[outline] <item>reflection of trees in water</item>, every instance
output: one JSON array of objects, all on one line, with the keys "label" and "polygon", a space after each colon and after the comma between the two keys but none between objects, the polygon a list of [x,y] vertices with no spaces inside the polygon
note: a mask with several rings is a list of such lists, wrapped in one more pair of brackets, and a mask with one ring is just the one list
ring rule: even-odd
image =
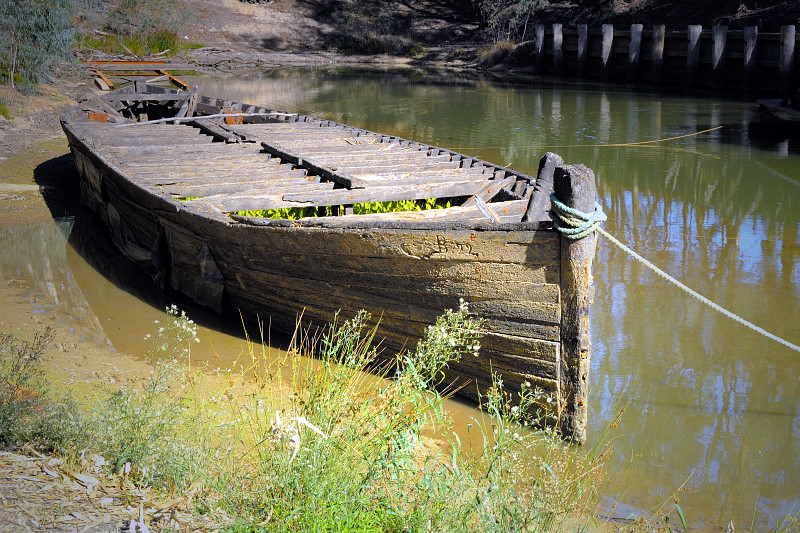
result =
[{"label": "reflection of trees in water", "polygon": [[[795,390],[800,365],[791,351],[748,331],[666,284],[602,239],[595,267],[599,305],[593,314],[594,376],[603,376],[593,386],[593,398],[607,421],[614,399],[623,392],[634,401],[622,426],[633,449],[647,441],[648,453],[640,473],[643,480],[659,480],[658,496],[665,497],[695,471],[691,485],[700,489],[690,500],[709,511],[722,508],[714,498],[703,494],[709,484],[725,484],[725,498],[742,506],[753,505],[756,491],[768,499],[759,504],[764,514],[778,516],[781,505],[794,496],[784,489],[800,484],[800,477],[789,457],[797,457],[800,451],[792,426],[800,423],[800,414],[795,397],[778,391]],[[796,319],[800,314],[798,230],[800,190],[776,179],[767,179],[757,165],[727,146],[716,156],[660,148],[655,158],[644,148],[621,148],[610,162],[598,157],[592,165],[602,178],[598,190],[610,219],[605,228],[669,272],[713,300],[773,332],[797,343],[799,335]],[[704,519],[721,523],[732,515],[708,516]],[[686,463],[665,468],[678,455]]]}]

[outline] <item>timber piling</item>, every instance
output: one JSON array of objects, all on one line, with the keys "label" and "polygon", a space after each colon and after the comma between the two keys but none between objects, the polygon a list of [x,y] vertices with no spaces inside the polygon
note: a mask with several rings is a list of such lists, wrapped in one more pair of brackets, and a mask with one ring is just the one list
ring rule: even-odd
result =
[{"label": "timber piling", "polygon": [[795,52],[798,38],[795,25],[785,25],[777,32],[763,32],[753,25],[740,30],[731,30],[724,26],[705,28],[700,25],[690,25],[684,28],[668,28],[662,24],[649,27],[637,24],[622,28],[607,23],[596,29],[583,24],[572,25],[558,23],[549,25],[537,24],[534,29],[534,41],[529,64],[536,74],[554,75],[569,78],[593,78],[613,81],[624,79],[630,82],[644,83],[657,88],[683,86],[691,88],[710,88],[734,95],[769,95],[785,97],[800,85],[800,66]]}]

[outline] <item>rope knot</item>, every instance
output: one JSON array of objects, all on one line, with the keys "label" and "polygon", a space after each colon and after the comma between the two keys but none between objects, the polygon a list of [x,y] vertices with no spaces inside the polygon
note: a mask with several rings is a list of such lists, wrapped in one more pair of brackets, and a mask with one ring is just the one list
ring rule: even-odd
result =
[{"label": "rope knot", "polygon": [[607,218],[599,203],[595,202],[595,209],[593,213],[587,214],[572,208],[559,201],[554,193],[550,193],[550,197],[552,204],[551,209],[549,213],[556,229],[566,237],[575,240],[583,238],[594,232]]}]

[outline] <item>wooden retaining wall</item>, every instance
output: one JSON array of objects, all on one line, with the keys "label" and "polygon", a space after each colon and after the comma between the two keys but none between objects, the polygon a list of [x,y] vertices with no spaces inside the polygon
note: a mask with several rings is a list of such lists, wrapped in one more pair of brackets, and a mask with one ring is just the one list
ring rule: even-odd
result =
[{"label": "wooden retaining wall", "polygon": [[800,37],[794,25],[784,25],[778,33],[761,33],[755,25],[742,30],[729,30],[724,25],[706,29],[699,25],[691,25],[686,28],[668,28],[663,25],[647,27],[637,23],[623,29],[607,23],[596,29],[583,24],[568,28],[565,24],[535,25],[533,41],[521,45],[536,72],[572,78],[590,78],[668,86],[706,87],[730,93],[765,96],[786,96],[800,86],[800,61],[797,43]]}]

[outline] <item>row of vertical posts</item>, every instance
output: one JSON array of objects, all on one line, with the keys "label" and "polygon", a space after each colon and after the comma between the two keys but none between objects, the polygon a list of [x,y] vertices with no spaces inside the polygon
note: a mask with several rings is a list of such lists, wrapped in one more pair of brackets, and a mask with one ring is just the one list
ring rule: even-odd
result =
[{"label": "row of vertical posts", "polygon": [[[685,54],[685,79],[689,85],[695,84],[701,78],[714,84],[723,84],[730,75],[741,76],[744,91],[750,91],[761,85],[777,86],[782,96],[787,96],[793,88],[793,82],[799,73],[795,65],[796,29],[794,25],[783,26],[777,36],[777,57],[775,57],[775,34],[761,34],[762,46],[768,45],[763,54],[759,54],[759,32],[756,26],[747,27],[741,32],[731,32],[724,26],[716,26],[704,34],[702,25],[689,25],[685,34],[686,43]],[[552,53],[552,71],[556,74],[564,74],[565,52],[575,52],[574,60],[579,78],[586,73],[588,65],[596,71],[598,66],[590,61],[599,55],[601,76],[607,77],[620,72],[617,56],[621,56],[620,44],[615,37],[628,36],[627,70],[629,78],[635,79],[642,74],[642,51],[646,43],[643,24],[633,24],[628,32],[615,32],[613,24],[603,24],[600,30],[599,50],[589,50],[591,38],[587,24],[578,24],[574,33],[577,37],[577,44],[565,50],[565,31],[562,24],[552,24],[552,48],[545,41],[547,29],[544,25],[536,25],[534,29],[534,44],[533,53],[537,68],[549,72],[550,66],[545,64],[545,54]],[[665,43],[668,37],[665,25],[654,25],[650,34],[650,80],[658,85],[664,81],[665,61]],[[759,68],[775,69],[777,63],[777,80],[758,80]],[[675,55],[682,56],[684,51],[670,50],[668,55],[673,64]],[[731,40],[735,36],[736,52],[731,54]],[[711,50],[704,48],[706,54],[701,54],[701,47],[707,47],[710,39]],[[710,62],[710,72],[703,70],[704,65]],[[669,36],[674,43],[677,32],[673,32]],[[739,51],[739,39],[742,43]]]}]

